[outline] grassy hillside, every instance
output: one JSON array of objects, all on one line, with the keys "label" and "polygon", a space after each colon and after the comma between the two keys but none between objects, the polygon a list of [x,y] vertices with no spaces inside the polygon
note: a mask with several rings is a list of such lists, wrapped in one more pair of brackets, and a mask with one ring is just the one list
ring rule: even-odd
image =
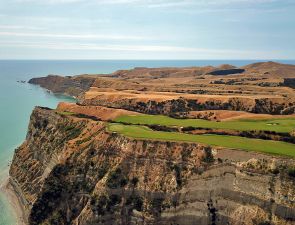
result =
[{"label": "grassy hillside", "polygon": [[110,123],[108,126],[108,130],[112,132],[117,132],[129,137],[147,139],[152,139],[172,141],[177,141],[194,142],[201,143],[214,146],[218,146],[237,149],[275,154],[283,155],[288,156],[295,157],[295,145],[293,144],[278,141],[274,141],[257,139],[252,139],[241,137],[236,136],[218,135],[195,135],[173,132],[168,132],[154,131],[144,126],[128,125]]},{"label": "grassy hillside", "polygon": [[248,131],[252,130],[275,131],[276,132],[288,133],[295,129],[295,118],[273,119],[266,119],[262,120],[260,119],[254,120],[250,120],[242,119],[244,120],[226,121],[218,122],[199,119],[177,119],[165,116],[159,115],[139,115],[133,116],[129,115],[127,116],[121,116],[115,119],[115,122],[146,125],[156,124],[159,125],[168,126],[189,127],[189,126],[201,128],[225,129],[232,130]]}]

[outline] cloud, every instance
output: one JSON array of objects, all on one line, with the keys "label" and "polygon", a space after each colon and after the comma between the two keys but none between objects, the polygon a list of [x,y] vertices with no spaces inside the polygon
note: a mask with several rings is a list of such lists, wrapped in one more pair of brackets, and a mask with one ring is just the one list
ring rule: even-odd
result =
[{"label": "cloud", "polygon": [[178,52],[187,53],[196,53],[203,54],[201,53],[219,54],[217,55],[224,54],[249,54],[253,53],[253,55],[260,53],[256,51],[245,50],[223,49],[211,49],[205,48],[187,47],[179,46],[157,45],[127,45],[105,44],[107,45],[89,43],[85,44],[77,43],[63,43],[49,42],[45,43],[39,42],[14,41],[4,41],[0,42],[0,46],[5,47],[13,47],[36,48],[48,49],[63,50],[81,50],[94,51],[98,50],[119,51],[146,52],[161,52],[180,53]]},{"label": "cloud", "polygon": [[19,41],[0,41],[0,48],[5,48],[18,49],[22,52],[35,55],[31,58],[40,58],[45,57],[46,59],[50,55],[56,59],[97,59],[101,58],[108,59],[181,59],[190,59],[194,60],[201,59],[255,59],[288,59],[286,53],[285,55],[280,51],[266,50],[262,51],[258,50],[242,49],[237,50],[235,49],[200,48],[196,47],[191,47],[167,45],[137,45],[123,44],[119,45],[115,44],[105,44],[87,43],[83,44],[79,43],[59,42],[41,42]]},{"label": "cloud", "polygon": [[32,26],[15,25],[14,25],[0,25],[0,29],[13,30],[25,29],[26,30],[43,30],[44,28]]},{"label": "cloud", "polygon": [[22,3],[31,3],[46,4],[66,4],[70,3],[81,2],[85,0],[15,0],[15,2]]},{"label": "cloud", "polygon": [[257,4],[275,2],[279,0],[14,0],[22,3],[29,3],[29,2],[41,4],[67,4],[83,2],[88,3],[94,3],[104,5],[119,5],[126,4],[140,6],[147,6],[153,8],[158,7],[167,7],[190,6],[215,6],[235,4]]},{"label": "cloud", "polygon": [[146,37],[127,35],[105,34],[66,34],[46,33],[38,33],[32,32],[34,33],[28,32],[14,32],[0,31],[0,36],[17,37],[30,37],[49,38],[69,39],[79,39],[83,40],[86,39],[115,40],[142,40],[147,39]]},{"label": "cloud", "polygon": [[[89,3],[106,4],[104,5],[113,4],[132,4],[136,3],[136,4],[140,3],[140,4],[145,2],[141,0],[102,0],[63,0],[15,0],[15,2],[22,3],[28,3],[47,4],[66,4],[77,3],[82,2]],[[151,2],[148,0],[147,0],[147,2]]]},{"label": "cloud", "polygon": [[255,5],[260,4],[277,2],[279,0],[196,0],[198,1],[190,0],[183,0],[173,1],[169,0],[165,1],[166,0],[162,1],[149,1],[148,7],[153,8],[157,8],[178,7],[192,7],[192,6],[204,8],[212,8],[223,6],[229,6],[233,7],[239,5]]}]

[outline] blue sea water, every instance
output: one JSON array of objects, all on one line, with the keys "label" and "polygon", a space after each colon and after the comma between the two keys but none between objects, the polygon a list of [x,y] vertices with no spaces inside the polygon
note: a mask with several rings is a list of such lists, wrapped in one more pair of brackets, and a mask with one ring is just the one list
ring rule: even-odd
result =
[{"label": "blue sea water", "polygon": [[[210,65],[216,66],[222,64],[231,64],[237,66],[241,66],[259,61],[249,60],[189,60],[175,61],[171,60],[167,61],[163,60],[147,60],[145,61],[133,60],[64,60],[60,61],[50,60],[0,60],[0,185],[7,178],[9,165],[12,159],[14,150],[25,139],[30,113],[36,105],[55,108],[59,101],[74,101],[64,96],[56,96],[49,93],[38,87],[25,83],[16,82],[24,79],[26,81],[31,78],[52,74],[69,75],[103,73],[109,73],[121,69],[130,69],[136,67],[171,67],[203,66]],[[16,224],[16,220],[13,209],[9,204],[5,195],[0,193],[0,225],[12,225]],[[295,64],[295,60],[278,61],[284,63]]]}]

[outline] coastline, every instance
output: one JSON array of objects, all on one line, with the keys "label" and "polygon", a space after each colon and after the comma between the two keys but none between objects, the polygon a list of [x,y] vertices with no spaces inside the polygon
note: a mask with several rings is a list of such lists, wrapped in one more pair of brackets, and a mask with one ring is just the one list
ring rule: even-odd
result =
[{"label": "coastline", "polygon": [[[1,152],[4,156],[0,155],[1,161],[0,183],[1,207],[3,203],[3,205],[5,212],[0,210],[0,225],[3,217],[6,222],[3,224],[8,225],[23,225],[27,224],[28,212],[29,206],[23,196],[19,188],[17,183],[9,176],[9,169],[12,162],[13,157],[15,150],[22,144],[25,139],[25,134],[27,129],[28,123],[27,121],[32,110],[35,105],[44,105],[48,107],[55,108],[60,101],[65,101],[74,102],[78,101],[72,96],[62,95],[56,95],[52,93],[48,93],[42,88],[38,88],[34,90],[38,93],[33,96],[40,96],[40,99],[34,99],[33,104],[28,104],[28,108],[25,108],[27,115],[22,119],[22,123],[21,128],[17,127],[13,127],[10,131],[6,133],[12,135],[16,130],[20,130],[22,132],[17,133],[18,140],[8,143],[4,146],[0,145],[0,149],[9,149],[9,150]],[[32,94],[30,89],[25,88],[20,90],[25,90],[24,96],[29,96]],[[45,104],[43,103],[44,99],[49,101]],[[14,79],[11,83],[15,85]],[[7,124],[0,124],[4,126],[7,126]],[[18,144],[11,145],[13,142]],[[9,215],[6,215],[6,212],[9,212]],[[18,116],[16,115],[12,113],[13,116]],[[10,218],[7,221],[6,218]]]},{"label": "coastline", "polygon": [[3,184],[0,189],[0,191],[4,194],[7,199],[9,203],[11,208],[13,209],[13,213],[16,219],[16,224],[19,225],[26,225],[27,223],[27,214],[23,204],[20,198],[20,193],[16,190],[14,186],[11,182],[10,177],[3,183]]},{"label": "coastline", "polygon": [[[6,205],[7,204],[6,208],[11,212],[11,216],[13,216],[13,222],[17,225],[25,225],[26,223],[24,222],[26,217],[25,211],[18,196],[17,192],[13,185],[10,182],[9,170],[10,168],[11,162],[12,164],[13,153],[12,156],[8,157],[5,162],[5,166],[3,167],[3,171],[1,171],[0,176],[0,193],[5,201]],[[20,143],[9,149],[17,149],[17,147],[21,145],[21,141]]]}]

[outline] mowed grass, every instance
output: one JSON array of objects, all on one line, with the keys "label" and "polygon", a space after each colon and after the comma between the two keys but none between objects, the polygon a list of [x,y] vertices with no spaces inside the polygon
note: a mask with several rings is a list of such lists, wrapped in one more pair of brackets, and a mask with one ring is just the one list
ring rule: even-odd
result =
[{"label": "mowed grass", "polygon": [[154,131],[148,128],[143,126],[133,125],[126,125],[114,123],[110,123],[108,126],[108,130],[112,132],[117,132],[125,136],[141,139],[148,139],[161,140],[174,141],[193,142],[200,143],[213,146],[217,146],[230,148],[251,151],[262,152],[271,154],[275,154],[288,156],[295,157],[295,145],[290,143],[275,141],[256,139],[252,139],[241,137],[236,136],[218,135],[196,135],[173,132]]},{"label": "mowed grass", "polygon": [[160,115],[124,115],[126,116],[121,116],[115,119],[114,122],[147,125],[154,125],[152,124],[167,126],[188,127],[190,126],[200,128],[224,129],[231,130],[247,131],[252,130],[272,131],[284,133],[289,133],[295,129],[295,118],[271,119],[262,119],[250,120],[242,119],[244,120],[224,121],[220,122],[204,120],[200,119],[177,119],[166,116]]}]

